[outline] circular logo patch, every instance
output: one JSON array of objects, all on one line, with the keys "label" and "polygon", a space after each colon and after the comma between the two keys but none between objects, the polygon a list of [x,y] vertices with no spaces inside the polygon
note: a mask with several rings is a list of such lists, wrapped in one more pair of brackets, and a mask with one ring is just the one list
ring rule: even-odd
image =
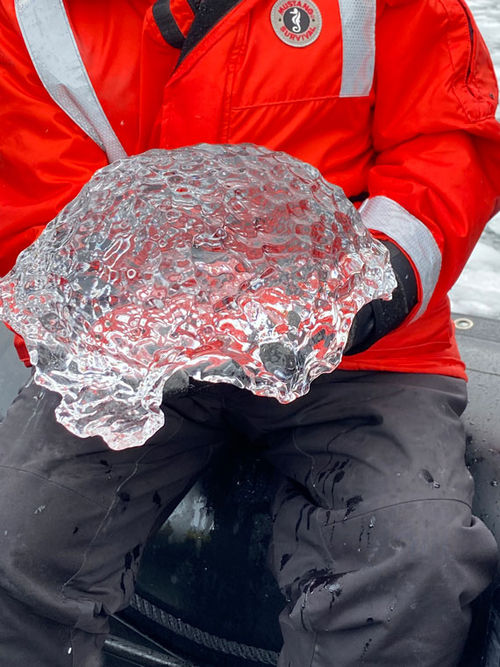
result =
[{"label": "circular logo patch", "polygon": [[303,47],[307,46],[316,40],[320,33],[322,25],[322,18],[318,7],[312,2],[308,0],[277,0],[273,6],[271,12],[271,22],[274,30],[278,37],[286,44],[297,47]]}]

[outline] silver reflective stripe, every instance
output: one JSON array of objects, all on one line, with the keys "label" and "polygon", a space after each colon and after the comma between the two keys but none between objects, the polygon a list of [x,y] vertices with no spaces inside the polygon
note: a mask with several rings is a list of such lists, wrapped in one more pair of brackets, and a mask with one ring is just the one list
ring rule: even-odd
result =
[{"label": "silver reflective stripe", "polygon": [[366,227],[372,230],[382,232],[392,239],[406,252],[413,262],[420,276],[423,294],[422,304],[415,317],[419,317],[425,310],[433,293],[440,273],[442,258],[440,250],[430,230],[419,220],[396,202],[384,196],[376,196],[366,201],[360,208],[361,217]]},{"label": "silver reflective stripe", "polygon": [[16,14],[24,40],[36,70],[47,91],[58,105],[71,117],[74,122],[106,152],[110,162],[120,158],[126,157],[126,153],[114,132],[104,112],[93,88],[79,52],[62,0],[15,0]]},{"label": "silver reflective stripe", "polygon": [[373,83],[375,56],[375,34],[376,0],[338,0],[342,25],[343,59],[342,79],[340,97],[356,97],[369,95]]}]

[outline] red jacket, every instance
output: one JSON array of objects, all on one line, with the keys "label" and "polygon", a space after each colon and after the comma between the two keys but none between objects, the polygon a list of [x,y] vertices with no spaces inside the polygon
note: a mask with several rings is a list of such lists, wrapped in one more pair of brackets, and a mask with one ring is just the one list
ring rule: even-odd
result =
[{"label": "red jacket", "polygon": [[[465,376],[451,328],[447,293],[459,275],[487,220],[500,208],[500,125],[496,122],[497,88],[492,64],[480,34],[463,0],[290,0],[205,0],[192,25],[194,12],[187,0],[110,0],[92,3],[69,0],[65,3],[79,50],[105,113],[127,153],[134,154],[153,147],[170,148],[202,142],[221,143],[251,142],[289,153],[318,167],[328,180],[341,186],[355,202],[367,198],[361,209],[366,222],[376,235],[393,239],[412,261],[419,280],[420,301],[409,320],[366,352],[344,360],[341,368],[428,372]],[[106,155],[52,100],[36,74],[19,29],[12,0],[0,0],[0,275],[8,272],[16,257],[107,160]],[[298,9],[309,27],[296,35],[284,14]]]}]

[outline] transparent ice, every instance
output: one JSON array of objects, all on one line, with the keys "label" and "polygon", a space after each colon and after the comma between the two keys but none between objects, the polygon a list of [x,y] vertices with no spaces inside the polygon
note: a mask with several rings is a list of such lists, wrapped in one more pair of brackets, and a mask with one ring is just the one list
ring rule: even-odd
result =
[{"label": "transparent ice", "polygon": [[0,316],[24,337],[35,372],[35,382],[63,396],[55,416],[72,432],[82,437],[100,434],[112,449],[141,445],[165,423],[160,406],[165,382],[180,375],[210,382],[225,382],[286,403],[306,393],[313,379],[339,365],[353,317],[364,304],[375,298],[389,298],[396,284],[385,248],[366,231],[358,214],[341,189],[326,182],[316,169],[290,156],[248,144],[238,145],[201,145],[173,150],[153,150],[112,164],[100,170],[21,255],[12,271],[0,282]]}]

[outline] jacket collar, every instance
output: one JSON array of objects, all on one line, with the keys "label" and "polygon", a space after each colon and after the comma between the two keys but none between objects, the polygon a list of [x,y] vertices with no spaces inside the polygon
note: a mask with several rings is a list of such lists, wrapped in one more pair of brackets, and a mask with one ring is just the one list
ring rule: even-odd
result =
[{"label": "jacket collar", "polygon": [[153,7],[153,16],[163,37],[168,44],[180,50],[179,64],[186,56],[223,17],[238,4],[245,0],[187,0],[194,14],[193,21],[185,36],[176,20],[176,16],[172,0],[157,0]]}]

